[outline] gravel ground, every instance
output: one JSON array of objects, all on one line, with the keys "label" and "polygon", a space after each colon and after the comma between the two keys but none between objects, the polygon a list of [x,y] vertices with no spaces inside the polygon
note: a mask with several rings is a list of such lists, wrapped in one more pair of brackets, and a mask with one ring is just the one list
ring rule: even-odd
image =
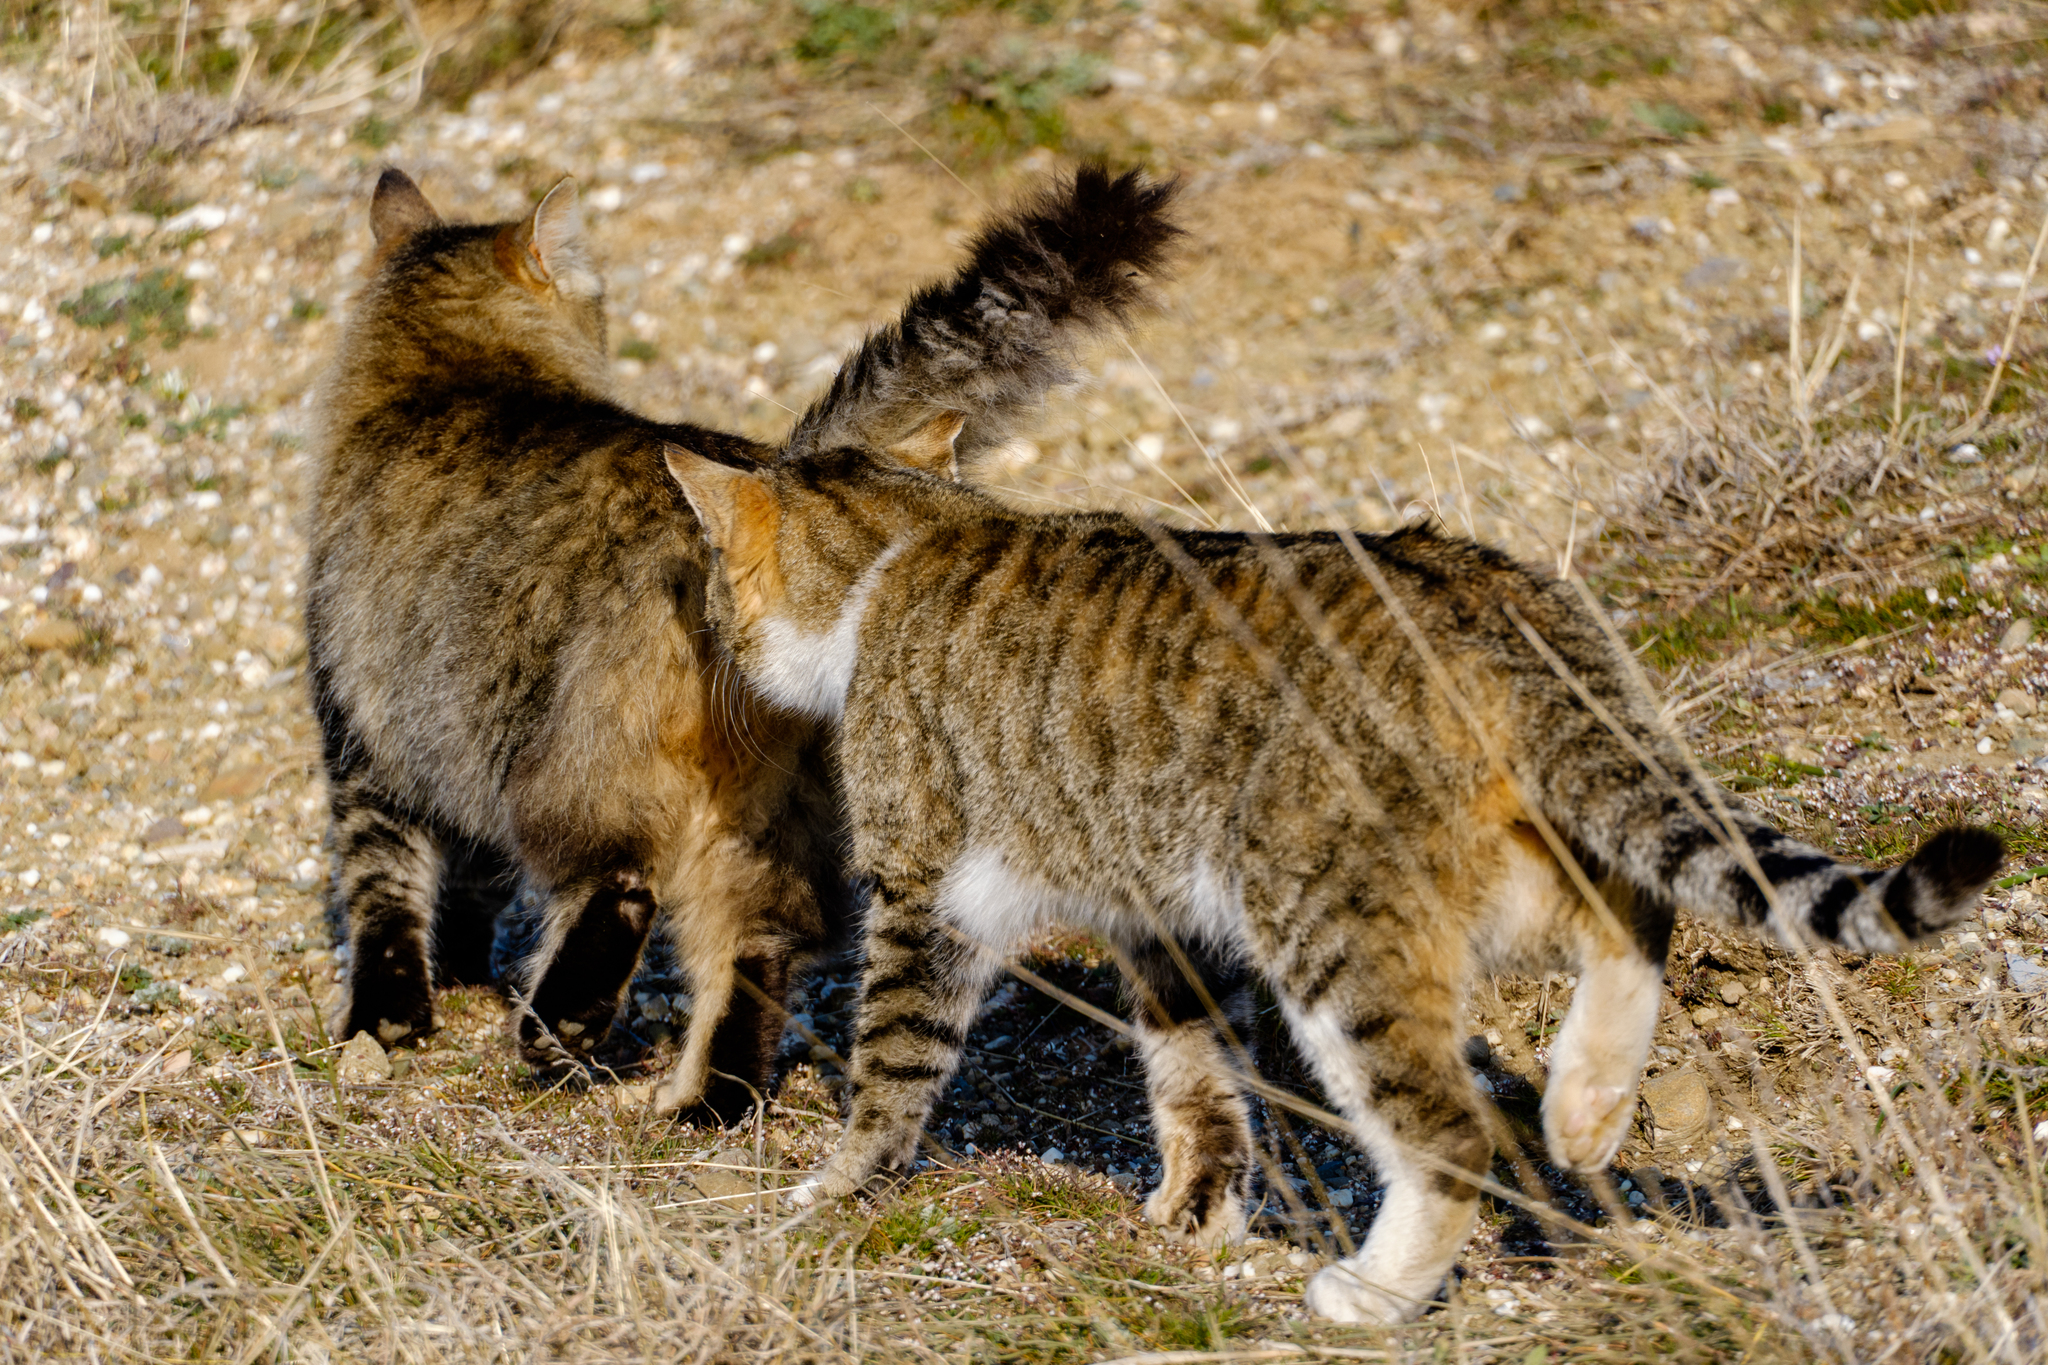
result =
[{"label": "gravel ground", "polygon": [[[945,268],[981,207],[1062,163],[1025,146],[956,177],[910,142],[925,96],[754,58],[778,33],[739,34],[656,27],[638,52],[557,51],[539,72],[452,110],[364,103],[238,131],[176,157],[118,170],[66,158],[72,142],[36,114],[71,98],[61,63],[15,67],[0,127],[7,218],[27,226],[0,255],[0,1018],[41,1038],[103,1016],[102,1043],[218,1080],[261,1066],[274,1013],[309,1057],[336,968],[321,912],[323,796],[300,670],[298,490],[314,385],[369,246],[364,206],[379,166],[401,164],[453,215],[512,216],[564,173],[578,176],[607,275],[619,394],[645,410],[774,436],[904,290]],[[2029,31],[2015,9],[1789,35],[1772,15],[1725,23],[1685,6],[1661,22],[1690,108],[1782,99],[1785,119],[1658,138],[1651,78],[1529,80],[1501,36],[1450,12],[1239,42],[1167,9],[1077,22],[1061,39],[1101,54],[1105,84],[1072,108],[1073,141],[1184,173],[1195,245],[1163,316],[1105,354],[1010,463],[1015,495],[1059,505],[1116,503],[1199,520],[1385,526],[1416,508],[1546,558],[1596,542],[1610,508],[1729,396],[1783,394],[1788,299],[1799,299],[1802,359],[1839,345],[1809,393],[1816,421],[1883,410],[1911,235],[1913,377],[1950,416],[1998,355],[2048,183],[2038,106],[1972,53]],[[1893,580],[1953,587],[1941,625],[1836,654],[1783,630],[1665,671],[1703,753],[1776,815],[1836,847],[1882,857],[1944,814],[1997,818],[2031,868],[2048,784],[2048,647],[2010,632],[2046,609],[2023,442],[1958,451],[1907,439],[1892,495],[1900,519],[1975,527],[1937,572],[1903,566]],[[1819,1124],[1819,1095],[1860,1084],[1794,963],[1690,928],[1683,938],[1623,1197],[1636,1206],[1693,1198],[1747,1150],[1737,1111]],[[970,1174],[1067,1190],[1084,1216],[1045,1215],[1045,1228],[1078,1247],[1101,1218],[1129,1220],[1154,1171],[1135,1059],[1109,1032],[1015,984],[993,1000],[933,1130]],[[1870,1028],[1940,1064],[1959,1023],[2003,1008],[2013,1049],[2043,1055],[2044,902],[2026,885],[1995,896],[1988,918],[1917,958],[1912,992],[1868,962],[1825,968],[1903,1006]],[[394,1103],[530,1104],[488,992],[451,992],[429,1049],[395,1053]],[[811,1162],[831,1143],[832,1087],[851,993],[842,967],[815,982],[805,1019],[828,1047],[793,1038],[774,1166]],[[1506,981],[1478,1008],[1473,1052],[1510,1117],[1532,1113],[1546,1037],[1571,983]],[[1356,1234],[1374,1207],[1368,1170],[1350,1153],[1309,1134],[1300,1152],[1276,1136],[1280,1168],[1305,1192],[1322,1183]],[[1502,1269],[1541,1235],[1506,1213],[1489,1221],[1473,1264],[1505,1315],[1547,1312],[1541,1273]],[[1035,959],[1064,989],[1114,1009],[1113,973],[1084,944],[1060,942]],[[567,1156],[636,1091],[562,1098],[554,1144]],[[665,1047],[680,983],[643,980],[628,1015],[646,1042]],[[915,1273],[1020,1283],[972,1239]],[[1277,1239],[1206,1275],[1285,1280],[1303,1269]],[[681,1134],[670,1151],[702,1160],[739,1150],[720,1135]],[[281,1108],[222,1140],[278,1142]],[[1277,1034],[1265,1043],[1275,1076],[1302,1080]]]}]

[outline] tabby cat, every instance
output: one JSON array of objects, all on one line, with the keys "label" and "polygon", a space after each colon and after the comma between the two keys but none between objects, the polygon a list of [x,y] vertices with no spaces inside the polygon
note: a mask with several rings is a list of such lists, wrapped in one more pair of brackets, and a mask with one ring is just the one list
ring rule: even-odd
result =
[{"label": "tabby cat", "polygon": [[321,725],[331,806],[332,893],[353,954],[336,1023],[343,1038],[368,1029],[388,1044],[432,1029],[435,976],[481,976],[493,931],[492,869],[523,880],[521,901],[539,906],[538,947],[515,973],[522,1050],[545,1067],[584,1062],[607,1032],[653,922],[662,920],[695,1001],[680,1060],[656,1091],[664,1112],[699,1105],[730,1121],[768,1080],[781,1030],[790,974],[852,918],[841,858],[845,828],[816,722],[766,706],[719,665],[703,622],[708,549],[662,463],[663,444],[677,441],[745,467],[771,452],[733,435],[645,420],[610,399],[602,294],[567,181],[521,222],[476,226],[444,223],[410,179],[387,169],[370,204],[375,253],[323,393],[324,434],[311,471],[306,619],[312,700]]},{"label": "tabby cat", "polygon": [[[1436,1294],[1471,1228],[1493,1145],[1463,1049],[1465,999],[1481,972],[1576,972],[1580,984],[1551,1056],[1542,1123],[1552,1158],[1580,1173],[1605,1169],[1626,1132],[1658,1009],[1675,906],[1787,938],[1889,952],[1966,914],[2004,856],[1994,834],[1950,828],[1888,872],[1849,867],[1785,835],[1698,780],[1607,636],[1568,586],[1487,546],[1426,531],[1260,535],[1178,530],[1112,513],[1026,513],[959,481],[998,424],[1034,402],[1058,357],[1037,343],[1049,313],[1076,308],[1061,275],[1036,269],[1028,209],[992,228],[958,279],[927,295],[917,328],[884,336],[849,368],[835,408],[804,422],[778,462],[753,467],[678,440],[667,459],[716,550],[707,613],[741,672],[775,704],[836,726],[857,874],[872,884],[844,1138],[807,1197],[838,1197],[907,1162],[1003,956],[1055,922],[1102,935],[1129,965],[1164,1177],[1145,1207],[1151,1221],[1207,1244],[1241,1236],[1253,1149],[1248,1110],[1225,1024],[1177,974],[1167,939],[1248,964],[1276,994],[1295,1040],[1387,1184],[1383,1206],[1362,1249],[1311,1280],[1308,1306],[1339,1321],[1410,1319]],[[1131,229],[1163,244],[1167,193],[1125,178],[1120,193],[1148,196]],[[1118,317],[1142,299],[1128,277],[1102,307]]]}]

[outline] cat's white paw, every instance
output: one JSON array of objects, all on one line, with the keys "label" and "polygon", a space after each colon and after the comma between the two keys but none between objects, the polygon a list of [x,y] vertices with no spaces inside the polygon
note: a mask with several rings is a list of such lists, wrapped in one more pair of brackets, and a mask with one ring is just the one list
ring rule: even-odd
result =
[{"label": "cat's white paw", "polygon": [[652,1113],[657,1117],[672,1117],[695,1104],[701,1096],[701,1088],[679,1079],[676,1075],[672,1074],[663,1079],[653,1092],[652,1101]]},{"label": "cat's white paw", "polygon": [[1427,1306],[1424,1301],[1405,1298],[1385,1291],[1368,1283],[1351,1267],[1341,1262],[1327,1267],[1311,1278],[1304,1291],[1304,1305],[1316,1316],[1340,1323],[1391,1325],[1407,1321],[1418,1315]]},{"label": "cat's white paw", "polygon": [[1545,1094],[1543,1109],[1546,1144],[1554,1162],[1578,1174],[1588,1174],[1608,1168],[1625,1136],[1633,1111],[1629,1087],[1597,1084],[1567,1076],[1556,1079]]},{"label": "cat's white paw", "polygon": [[822,1192],[823,1176],[819,1174],[814,1174],[786,1191],[784,1197],[790,1206],[797,1209],[806,1209],[814,1206],[825,1198]]}]

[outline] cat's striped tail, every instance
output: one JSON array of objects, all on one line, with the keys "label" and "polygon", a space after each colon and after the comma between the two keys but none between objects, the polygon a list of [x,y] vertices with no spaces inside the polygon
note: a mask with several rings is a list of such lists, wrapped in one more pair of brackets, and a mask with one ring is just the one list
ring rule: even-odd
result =
[{"label": "cat's striped tail", "polygon": [[951,412],[965,419],[953,453],[963,465],[1003,444],[1019,419],[1036,411],[1050,388],[1069,379],[1072,352],[1088,335],[1125,322],[1146,301],[1147,279],[1161,269],[1180,231],[1167,215],[1179,187],[1131,172],[1114,178],[1100,165],[1088,165],[987,222],[975,238],[969,260],[953,277],[917,292],[897,320],[873,333],[839,370],[830,388],[795,425],[785,451],[791,458],[846,445],[885,448],[932,419]]},{"label": "cat's striped tail", "polygon": [[1907,861],[1882,871],[1845,863],[1778,830],[1748,811],[1723,803],[1745,849],[1734,842],[1696,789],[1684,801],[1635,765],[1634,782],[1607,787],[1606,799],[1589,799],[1582,784],[1570,795],[1553,787],[1543,802],[1547,814],[1598,864],[1597,871],[1620,879],[1667,904],[1737,924],[1788,943],[1795,939],[1832,944],[1857,952],[1893,953],[1966,917],[2002,865],[2005,849],[1997,834],[1979,827],[1955,826],[1934,833]]}]

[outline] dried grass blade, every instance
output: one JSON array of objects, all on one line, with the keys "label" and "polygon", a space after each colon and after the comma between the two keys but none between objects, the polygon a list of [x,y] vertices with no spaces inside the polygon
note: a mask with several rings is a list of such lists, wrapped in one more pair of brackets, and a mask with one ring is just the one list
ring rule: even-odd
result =
[{"label": "dried grass blade", "polygon": [[1998,391],[2014,344],[2032,280],[2039,266],[2044,246],[2048,244],[2048,216],[2044,216],[2041,228],[2037,233],[2021,282],[2015,296],[2003,341],[1980,404],[1966,424],[1955,433],[1953,438],[1958,440],[1979,430],[1989,413]]}]

